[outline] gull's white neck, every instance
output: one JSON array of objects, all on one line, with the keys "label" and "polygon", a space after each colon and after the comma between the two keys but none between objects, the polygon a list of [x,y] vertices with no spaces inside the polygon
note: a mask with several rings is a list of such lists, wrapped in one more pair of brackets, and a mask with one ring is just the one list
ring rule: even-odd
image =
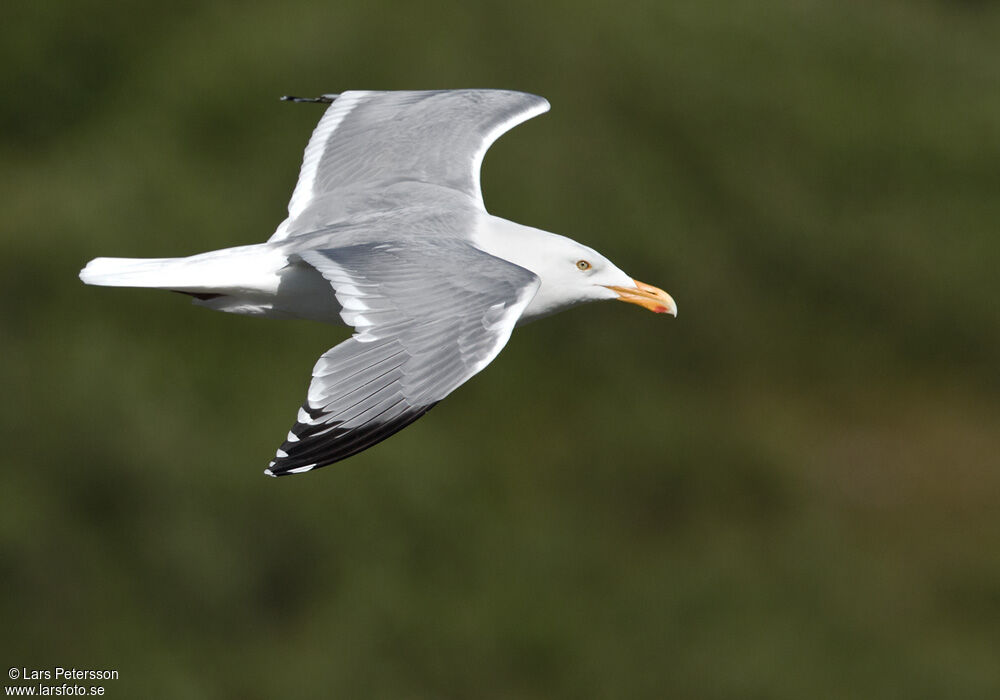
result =
[{"label": "gull's white neck", "polygon": [[[535,296],[521,315],[522,322],[554,313],[587,300],[578,296],[558,283],[558,276],[552,268],[555,251],[573,241],[565,237],[539,229],[519,224],[483,212],[478,219],[471,238],[474,245],[481,250],[530,270],[540,278],[541,284]],[[554,258],[561,261],[561,257]]]},{"label": "gull's white neck", "polygon": [[487,253],[507,260],[530,270],[539,275],[541,271],[534,268],[539,262],[539,256],[534,252],[543,247],[548,238],[559,238],[559,236],[540,229],[522,225],[499,217],[484,213],[478,218],[476,227],[472,234],[472,241],[475,246]]}]

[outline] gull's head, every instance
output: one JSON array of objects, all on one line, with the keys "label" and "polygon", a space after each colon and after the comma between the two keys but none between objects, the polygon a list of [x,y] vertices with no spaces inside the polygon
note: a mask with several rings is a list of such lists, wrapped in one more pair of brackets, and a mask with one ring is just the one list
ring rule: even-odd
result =
[{"label": "gull's head", "polygon": [[552,313],[585,302],[611,299],[632,303],[657,313],[677,315],[677,305],[668,293],[656,287],[634,279],[621,270],[604,256],[591,248],[565,237],[549,234],[543,245],[535,246],[530,264],[524,264],[541,278],[540,289],[522,316],[530,318]]}]

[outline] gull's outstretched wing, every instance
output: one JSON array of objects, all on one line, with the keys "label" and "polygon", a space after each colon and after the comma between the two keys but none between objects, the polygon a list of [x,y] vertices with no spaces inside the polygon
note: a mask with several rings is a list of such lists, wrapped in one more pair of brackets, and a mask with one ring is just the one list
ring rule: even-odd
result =
[{"label": "gull's outstretched wing", "polygon": [[524,121],[550,109],[546,99],[526,93],[496,90],[456,90],[452,91],[347,92],[318,101],[332,101],[314,131],[305,151],[299,177],[288,207],[288,218],[280,224],[270,241],[309,232],[360,211],[387,208],[382,196],[397,205],[392,193],[380,194],[402,183],[419,183],[449,188],[469,196],[474,204],[484,210],[480,184],[480,167],[486,151],[499,136]]},{"label": "gull's outstretched wing", "polygon": [[531,271],[485,253],[458,239],[424,239],[413,242],[370,243],[330,249],[303,251],[297,255],[328,279],[342,308],[343,321],[355,328],[354,336],[326,352],[315,365],[308,395],[296,422],[266,473],[275,476],[303,472],[339,461],[372,446],[408,425],[488,364],[504,347],[519,317],[536,292],[540,281]]}]

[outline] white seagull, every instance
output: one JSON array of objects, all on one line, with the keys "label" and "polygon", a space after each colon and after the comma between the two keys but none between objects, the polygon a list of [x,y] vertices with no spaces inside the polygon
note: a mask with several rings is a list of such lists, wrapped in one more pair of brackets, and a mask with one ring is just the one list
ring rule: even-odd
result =
[{"label": "white seagull", "polygon": [[282,98],[293,101],[329,103],[305,150],[299,178],[288,206],[288,216],[266,243],[222,249],[182,258],[138,259],[101,257],[90,261],[79,275],[85,284],[173,290],[193,296],[195,304],[221,311],[274,318],[296,318],[354,327],[354,335],[323,354],[314,367],[306,401],[266,473],[273,476],[305,472],[356,455],[410,424],[491,362],[507,342],[515,325],[586,302],[614,298],[676,316],[676,303],[665,291],[632,279],[599,252],[568,238],[490,215],[485,209],[480,186],[480,168],[486,150],[502,133],[550,108],[541,96],[502,90],[456,90],[452,91],[352,91],[313,99]]}]

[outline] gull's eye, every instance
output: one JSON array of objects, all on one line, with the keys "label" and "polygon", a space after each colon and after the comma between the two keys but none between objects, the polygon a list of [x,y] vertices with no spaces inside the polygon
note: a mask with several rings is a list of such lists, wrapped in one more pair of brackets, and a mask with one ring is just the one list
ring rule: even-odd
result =
[{"label": "gull's eye", "polygon": [[584,260],[580,260],[576,262],[576,267],[580,270],[585,271],[591,269],[591,265],[588,261]]}]

